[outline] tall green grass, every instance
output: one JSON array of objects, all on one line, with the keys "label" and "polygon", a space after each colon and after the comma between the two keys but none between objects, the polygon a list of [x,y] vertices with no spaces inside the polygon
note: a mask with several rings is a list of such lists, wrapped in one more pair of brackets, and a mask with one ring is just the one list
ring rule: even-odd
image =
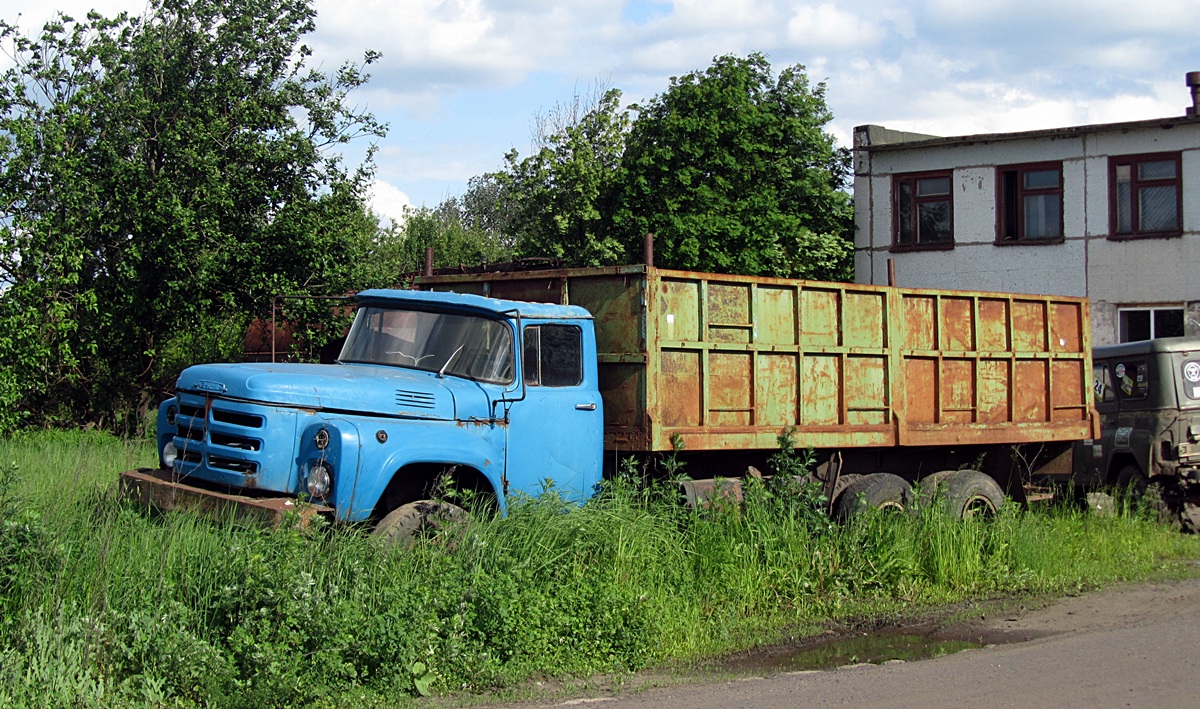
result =
[{"label": "tall green grass", "polygon": [[357,528],[255,530],[179,514],[153,515],[118,501],[114,490],[117,471],[153,463],[153,448],[96,434],[42,433],[0,442],[0,706],[384,706],[425,692],[484,691],[542,677],[625,671],[750,647],[836,619],[863,618],[901,608],[1011,593],[1063,590],[1146,576],[1174,559],[1200,557],[1200,541],[1170,532],[1138,516],[1096,517],[1065,509],[1031,513],[1006,508],[996,520],[954,521],[927,509],[916,516],[873,515],[845,529],[832,525],[818,508],[816,493],[784,479],[748,483],[745,504],[695,512],[681,508],[667,491],[619,480],[581,509],[568,509],[552,495],[516,502],[505,519],[480,517],[405,551],[383,548]]}]

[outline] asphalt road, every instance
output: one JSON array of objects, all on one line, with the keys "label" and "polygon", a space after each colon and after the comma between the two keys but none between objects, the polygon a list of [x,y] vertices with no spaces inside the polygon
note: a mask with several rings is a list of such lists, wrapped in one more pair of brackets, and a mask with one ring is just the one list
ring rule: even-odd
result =
[{"label": "asphalt road", "polygon": [[715,682],[701,679],[693,683],[527,704],[521,706],[595,706],[611,709],[658,707],[669,709],[706,709],[800,707],[920,707],[924,709],[979,707],[1200,707],[1200,578],[1176,583],[1129,586],[1068,598],[1044,608],[972,621],[945,629],[941,634],[996,642],[983,647],[933,659],[902,663],[851,666],[820,672],[762,674]]}]

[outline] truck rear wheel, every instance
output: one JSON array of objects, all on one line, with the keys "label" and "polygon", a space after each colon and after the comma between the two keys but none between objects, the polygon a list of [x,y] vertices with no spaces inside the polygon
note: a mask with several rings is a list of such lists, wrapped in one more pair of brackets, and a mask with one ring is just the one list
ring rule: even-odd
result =
[{"label": "truck rear wheel", "polygon": [[835,518],[842,523],[847,523],[871,509],[902,512],[909,506],[912,489],[910,484],[898,476],[890,473],[874,473],[862,477],[850,483],[838,497],[835,506]]},{"label": "truck rear wheel", "polygon": [[963,518],[981,515],[987,517],[995,516],[1004,502],[1004,493],[993,478],[975,470],[955,470],[936,473],[923,479],[920,484],[920,502],[922,507],[939,504],[943,505],[946,512],[958,518]]},{"label": "truck rear wheel", "polygon": [[859,474],[847,473],[839,476],[830,495],[830,509],[835,509],[839,499],[848,487],[865,476]]},{"label": "truck rear wheel", "polygon": [[373,536],[382,539],[391,545],[411,546],[421,536],[435,534],[464,519],[466,514],[463,509],[450,503],[431,500],[420,500],[397,507],[382,518],[372,532]]}]

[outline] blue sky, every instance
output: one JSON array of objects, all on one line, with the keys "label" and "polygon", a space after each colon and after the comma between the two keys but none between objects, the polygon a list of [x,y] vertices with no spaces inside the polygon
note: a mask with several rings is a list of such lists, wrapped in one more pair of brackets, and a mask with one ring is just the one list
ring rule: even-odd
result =
[{"label": "blue sky", "polygon": [[[500,168],[509,149],[528,154],[535,117],[601,84],[621,89],[628,104],[664,91],[670,77],[705,68],[716,54],[762,52],[776,69],[802,63],[813,81],[825,81],[834,120],[829,129],[846,145],[855,126],[868,123],[936,135],[962,135],[1179,116],[1190,102],[1183,74],[1200,69],[1200,0],[836,0],[674,0],[316,0],[318,30],[308,38],[317,62],[330,69],[370,48],[383,53],[369,86],[353,98],[390,124],[389,135],[379,142],[374,208],[383,216],[398,216],[404,204],[431,205],[464,191],[469,177]],[[34,30],[56,9],[81,17],[89,7],[111,16],[121,10],[142,12],[145,0],[48,0],[44,3],[0,0],[0,18]],[[356,160],[362,146],[352,148],[347,157]]]}]

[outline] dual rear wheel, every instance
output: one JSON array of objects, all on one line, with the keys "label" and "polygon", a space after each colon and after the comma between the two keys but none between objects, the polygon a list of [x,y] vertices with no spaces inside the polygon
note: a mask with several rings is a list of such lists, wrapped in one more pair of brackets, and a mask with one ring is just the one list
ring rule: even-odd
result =
[{"label": "dual rear wheel", "polygon": [[839,522],[846,523],[872,509],[894,512],[937,506],[954,517],[995,516],[1004,501],[1004,493],[994,479],[976,470],[955,470],[939,472],[922,479],[916,488],[898,476],[890,473],[878,473],[858,476],[848,475],[842,478],[854,478],[843,487],[840,480],[834,491],[834,516]]}]

